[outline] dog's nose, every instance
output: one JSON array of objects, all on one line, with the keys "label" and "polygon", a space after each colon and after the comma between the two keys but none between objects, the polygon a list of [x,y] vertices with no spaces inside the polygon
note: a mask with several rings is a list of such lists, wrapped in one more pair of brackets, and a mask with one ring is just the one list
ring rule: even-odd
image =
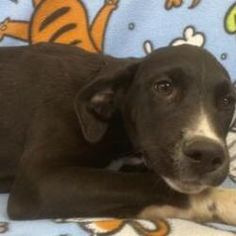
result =
[{"label": "dog's nose", "polygon": [[192,164],[197,166],[201,168],[202,172],[211,172],[217,170],[224,162],[225,158],[225,154],[224,147],[221,145],[209,139],[205,138],[197,138],[199,139],[194,139],[185,143],[183,150],[184,154],[187,156],[191,163]]}]

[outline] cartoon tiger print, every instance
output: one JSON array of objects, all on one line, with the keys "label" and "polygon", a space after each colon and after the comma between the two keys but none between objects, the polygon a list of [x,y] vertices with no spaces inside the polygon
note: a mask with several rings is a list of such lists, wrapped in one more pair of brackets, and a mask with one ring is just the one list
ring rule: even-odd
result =
[{"label": "cartoon tiger print", "polygon": [[[91,25],[90,26],[86,8],[81,0],[53,0],[53,5],[51,0],[32,0],[35,9],[29,22],[25,21],[18,21],[7,18],[0,25],[0,40],[7,36],[28,42],[31,44],[42,42],[47,42],[68,44],[83,48],[84,49],[91,52],[99,52],[103,51],[105,33],[109,19],[113,11],[117,8],[119,0],[106,0],[103,6],[97,14]],[[179,7],[183,4],[183,0],[165,0],[165,8],[168,10],[174,8]],[[193,8],[199,4],[201,0],[192,0],[192,5],[188,8]]]},{"label": "cartoon tiger print", "polygon": [[31,18],[30,22],[12,20],[8,18],[0,24],[0,39],[6,36],[8,36],[29,42],[31,44],[42,42],[60,43],[74,45],[82,48],[91,52],[98,52],[103,50],[104,35],[111,13],[117,8],[118,0],[106,0],[103,7],[100,10],[90,27],[86,8],[80,0],[69,0],[65,1],[59,0],[53,0],[53,5],[51,0],[33,0],[33,4],[35,9]]}]

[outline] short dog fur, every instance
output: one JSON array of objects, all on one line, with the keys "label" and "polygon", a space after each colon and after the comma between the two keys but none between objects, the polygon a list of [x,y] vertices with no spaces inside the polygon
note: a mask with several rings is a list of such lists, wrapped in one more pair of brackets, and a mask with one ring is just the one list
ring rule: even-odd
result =
[{"label": "short dog fur", "polygon": [[[227,176],[229,165],[229,157],[225,142],[226,135],[233,115],[235,103],[235,94],[228,73],[212,55],[203,49],[192,46],[167,47],[157,50],[145,58],[118,59],[107,56],[88,53],[78,48],[56,44],[40,44],[31,46],[0,49],[0,182],[0,192],[10,192],[8,204],[8,215],[14,219],[26,219],[62,217],[133,217],[137,216],[145,218],[168,217],[176,217],[204,221],[218,221],[236,225],[236,191],[216,188]],[[145,171],[119,172],[105,169],[112,161],[132,154],[144,159],[147,167]]]}]

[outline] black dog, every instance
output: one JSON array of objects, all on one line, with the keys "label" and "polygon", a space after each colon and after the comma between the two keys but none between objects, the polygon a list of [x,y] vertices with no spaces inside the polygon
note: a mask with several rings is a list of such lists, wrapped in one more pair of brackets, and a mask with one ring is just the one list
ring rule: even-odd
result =
[{"label": "black dog", "polygon": [[[26,219],[56,217],[132,217],[138,215],[145,218],[166,217],[176,217],[208,221],[216,219],[228,223],[236,223],[235,191],[212,189],[223,181],[228,173],[229,159],[225,143],[226,136],[233,114],[235,102],[235,94],[228,75],[224,68],[207,52],[194,46],[184,46],[159,49],[144,59],[116,59],[108,56],[91,54],[70,46],[43,44],[32,46],[0,49],[0,105],[1,109],[0,122],[0,186],[2,192],[10,191],[8,206],[9,216],[14,219]],[[104,169],[112,161],[133,153],[141,156],[147,163],[148,171],[118,172]],[[228,202],[222,202],[226,197]],[[222,214],[222,208],[227,215]]]}]

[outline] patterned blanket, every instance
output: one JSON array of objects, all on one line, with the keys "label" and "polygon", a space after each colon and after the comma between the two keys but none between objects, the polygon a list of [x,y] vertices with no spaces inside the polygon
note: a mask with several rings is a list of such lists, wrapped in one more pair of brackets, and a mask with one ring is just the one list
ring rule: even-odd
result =
[{"label": "patterned blanket", "polygon": [[[53,42],[73,45],[95,53],[101,52],[118,57],[136,56],[141,57],[162,46],[177,46],[183,44],[190,44],[206,48],[212,52],[216,57],[228,70],[233,80],[236,80],[236,68],[235,64],[236,58],[236,4],[235,0],[155,0],[95,0],[91,1],[85,0],[0,0],[0,46],[14,46],[32,44],[40,42]],[[24,235],[45,236],[53,236],[116,235],[134,236],[138,235],[153,236],[177,235],[206,236],[217,236],[236,235],[236,228],[222,225],[202,225],[187,221],[172,219],[158,220],[154,222],[132,219],[62,219],[18,222],[9,220],[6,213],[7,195],[3,193],[0,197],[0,234],[12,236]],[[236,188],[236,118],[232,123],[230,132],[227,140],[231,158],[231,165],[229,179],[225,182],[226,186]]]}]

